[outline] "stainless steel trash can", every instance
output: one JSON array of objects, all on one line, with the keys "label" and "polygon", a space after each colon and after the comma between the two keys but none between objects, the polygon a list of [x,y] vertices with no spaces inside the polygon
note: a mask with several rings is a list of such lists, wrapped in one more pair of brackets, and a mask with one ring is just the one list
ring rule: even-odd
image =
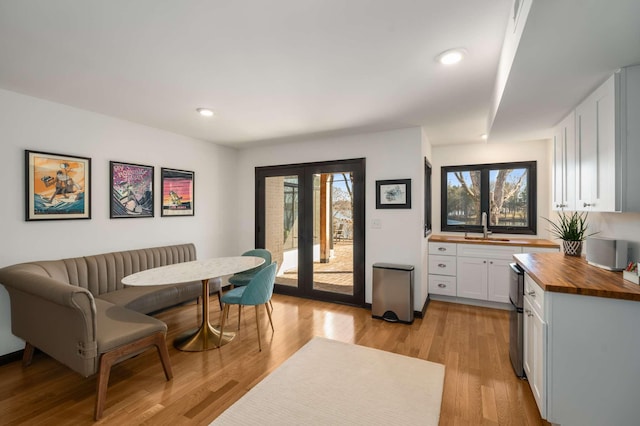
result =
[{"label": "stainless steel trash can", "polygon": [[414,266],[383,263],[375,263],[373,266],[372,311],[372,317],[394,322],[412,323],[414,319],[413,301],[414,275]]}]

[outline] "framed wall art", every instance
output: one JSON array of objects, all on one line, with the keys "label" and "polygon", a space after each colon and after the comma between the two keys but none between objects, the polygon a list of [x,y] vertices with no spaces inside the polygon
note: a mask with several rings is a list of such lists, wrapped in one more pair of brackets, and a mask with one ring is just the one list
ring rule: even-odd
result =
[{"label": "framed wall art", "polygon": [[398,180],[384,180],[376,181],[376,209],[411,209],[411,179],[400,179]]},{"label": "framed wall art", "polygon": [[91,219],[91,159],[83,157],[25,150],[26,192],[26,221],[72,219]]},{"label": "framed wall art", "polygon": [[161,216],[165,217],[172,216],[194,216],[194,172],[188,171],[165,168],[161,168],[162,205],[161,206]]},{"label": "framed wall art", "polygon": [[153,166],[149,166],[110,161],[110,218],[129,218],[154,217],[154,170]]}]

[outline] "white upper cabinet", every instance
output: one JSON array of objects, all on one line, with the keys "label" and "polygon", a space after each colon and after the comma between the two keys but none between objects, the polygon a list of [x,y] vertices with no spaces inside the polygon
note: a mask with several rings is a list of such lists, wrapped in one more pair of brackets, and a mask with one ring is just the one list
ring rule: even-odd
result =
[{"label": "white upper cabinet", "polygon": [[[640,113],[640,66],[624,68],[616,73],[584,100],[575,110],[576,140],[576,209],[580,210],[605,212],[640,211],[640,196],[634,184],[640,179],[640,168],[637,164],[640,152],[640,130],[638,124]],[[555,200],[555,182],[554,184],[554,202]]]},{"label": "white upper cabinet", "polygon": [[576,178],[575,149],[576,145],[575,136],[575,113],[571,112],[566,118],[559,123],[554,132],[553,147],[553,210],[575,210],[576,194]]}]

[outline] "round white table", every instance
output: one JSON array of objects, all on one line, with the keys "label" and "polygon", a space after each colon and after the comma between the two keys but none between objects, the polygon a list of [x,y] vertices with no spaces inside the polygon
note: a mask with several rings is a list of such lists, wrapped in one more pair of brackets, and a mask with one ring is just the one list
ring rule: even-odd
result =
[{"label": "round white table", "polygon": [[222,336],[220,346],[225,345],[235,337],[235,333],[216,329],[209,323],[209,280],[215,278],[248,270],[261,265],[265,260],[259,257],[246,256],[224,257],[180,263],[146,270],[122,278],[122,284],[133,286],[145,286],[177,284],[195,281],[202,281],[202,324],[198,328],[190,330],[177,338],[174,343],[177,348],[184,351],[202,351],[217,348],[221,332]]}]

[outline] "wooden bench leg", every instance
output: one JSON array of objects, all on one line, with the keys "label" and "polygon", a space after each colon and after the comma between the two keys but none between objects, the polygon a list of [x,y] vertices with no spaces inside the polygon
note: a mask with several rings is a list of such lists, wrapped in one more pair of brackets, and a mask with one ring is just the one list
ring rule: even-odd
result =
[{"label": "wooden bench leg", "polygon": [[167,380],[169,380],[173,377],[171,365],[166,345],[165,335],[162,331],[136,341],[119,347],[100,355],[99,368],[97,381],[96,402],[94,416],[96,421],[101,418],[104,410],[106,400],[106,396],[111,366],[115,363],[122,357],[142,350],[153,346],[157,347],[160,358]]},{"label": "wooden bench leg", "polygon": [[33,358],[35,347],[31,344],[28,342],[25,343],[25,348],[23,354],[22,363],[23,367],[28,367],[31,363]]}]

